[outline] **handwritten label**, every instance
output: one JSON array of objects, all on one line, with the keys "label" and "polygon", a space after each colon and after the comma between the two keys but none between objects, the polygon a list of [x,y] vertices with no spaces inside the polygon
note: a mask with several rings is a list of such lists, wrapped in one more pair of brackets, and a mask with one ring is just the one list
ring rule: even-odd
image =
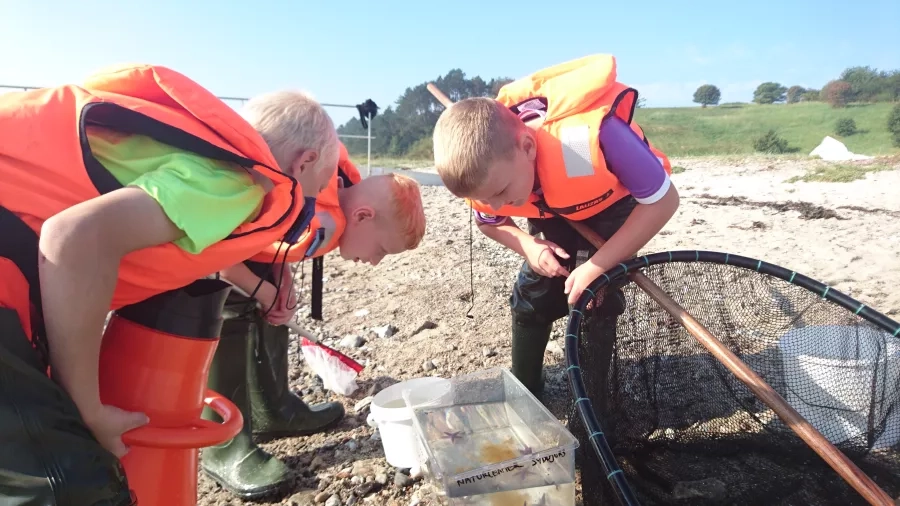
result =
[{"label": "handwritten label", "polygon": [[519,468],[523,468],[525,466],[518,464],[514,464],[514,465],[489,471],[478,475],[459,480],[457,480],[457,485],[461,486],[477,482],[483,479],[492,479],[502,474],[507,473]]},{"label": "handwritten label", "polygon": [[567,453],[563,450],[558,453],[544,456],[536,459],[532,459],[532,467],[536,466],[540,464],[549,463],[553,462],[558,458],[564,457]]},{"label": "handwritten label", "polygon": [[[499,476],[513,471],[517,469],[525,468],[525,466],[520,464],[513,465],[496,469],[477,475],[457,480],[457,486],[460,487],[478,482],[485,479],[493,479]],[[557,453],[531,459],[531,467],[555,462],[555,460],[566,456],[566,451],[562,450]]]}]

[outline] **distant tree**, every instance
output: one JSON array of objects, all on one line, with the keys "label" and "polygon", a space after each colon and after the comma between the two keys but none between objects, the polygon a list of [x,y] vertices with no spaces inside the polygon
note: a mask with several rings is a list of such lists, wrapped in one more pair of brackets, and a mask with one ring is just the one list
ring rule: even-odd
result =
[{"label": "distant tree", "polygon": [[755,91],[753,101],[759,104],[771,104],[785,101],[787,89],[779,83],[773,82],[766,82],[759,85]]},{"label": "distant tree", "polygon": [[802,95],[802,101],[809,102],[815,102],[820,101],[820,90],[812,89],[807,89]]},{"label": "distant tree", "polygon": [[900,101],[900,70],[895,70],[887,74],[885,86],[886,88],[886,99],[890,101]]},{"label": "distant tree", "polygon": [[892,133],[893,142],[896,147],[900,147],[900,104],[896,104],[892,109],[889,115],[887,125],[888,130]]},{"label": "distant tree", "polygon": [[852,91],[848,98],[850,102],[857,101],[866,102],[875,101],[883,90],[883,86],[887,77],[886,73],[877,71],[877,70],[868,66],[856,66],[845,69],[841,74],[838,80],[849,84]]},{"label": "distant tree", "polygon": [[854,93],[851,84],[845,81],[837,80],[833,80],[828,83],[822,88],[821,95],[823,100],[835,108],[845,107],[854,97]]},{"label": "distant tree", "polygon": [[790,87],[787,91],[786,96],[786,102],[789,104],[800,102],[804,100],[804,96],[809,90],[797,85],[795,85]]},{"label": "distant tree", "polygon": [[639,97],[636,103],[636,108],[642,108],[646,107],[646,99],[642,97]]},{"label": "distant tree", "polygon": [[709,84],[704,84],[696,90],[693,96],[693,102],[701,104],[704,109],[709,105],[716,105],[719,103],[721,96],[721,92],[715,85]]}]

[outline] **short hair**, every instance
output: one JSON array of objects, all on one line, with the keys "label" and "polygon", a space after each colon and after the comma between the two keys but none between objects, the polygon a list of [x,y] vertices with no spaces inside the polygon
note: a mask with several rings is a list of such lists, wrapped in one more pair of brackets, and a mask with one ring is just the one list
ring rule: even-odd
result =
[{"label": "short hair", "polygon": [[393,215],[393,221],[398,224],[401,236],[405,241],[404,245],[406,250],[416,249],[424,237],[426,225],[426,221],[418,182],[410,177],[394,173],[390,173],[383,176],[389,178]]},{"label": "short hair", "polygon": [[438,119],[433,136],[433,143],[435,166],[444,184],[451,193],[458,196],[468,196],[483,182],[492,163],[500,159],[508,159],[512,154],[516,144],[516,134],[525,126],[514,113],[494,99],[485,97],[476,97],[464,99],[448,107]]},{"label": "short hair", "polygon": [[307,150],[315,150],[319,156],[313,170],[319,171],[324,167],[337,167],[339,152],[339,140],[332,120],[323,107],[306,91],[282,90],[257,96],[248,101],[240,113],[260,134],[267,144],[282,172],[287,171],[300,151]]}]

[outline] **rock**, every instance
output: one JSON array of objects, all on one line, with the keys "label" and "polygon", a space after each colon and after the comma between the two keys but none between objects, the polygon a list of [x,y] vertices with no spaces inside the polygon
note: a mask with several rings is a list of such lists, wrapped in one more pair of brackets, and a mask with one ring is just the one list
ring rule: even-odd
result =
[{"label": "rock", "polygon": [[354,316],[359,317],[363,317],[368,315],[370,310],[366,309],[361,309],[354,312]]},{"label": "rock", "polygon": [[396,333],[398,329],[394,326],[389,324],[384,326],[378,327],[373,328],[372,331],[380,338],[388,338],[392,336]]},{"label": "rock", "polygon": [[351,471],[353,476],[358,476],[362,477],[374,474],[371,466],[362,462],[358,461],[353,464]]},{"label": "rock", "polygon": [[340,498],[338,494],[333,494],[326,500],[325,505],[326,506],[342,506],[342,503]]},{"label": "rock", "polygon": [[341,471],[337,473],[336,477],[339,479],[344,479],[349,478],[352,474],[352,469],[348,468],[348,469],[341,470]]},{"label": "rock", "polygon": [[683,499],[702,498],[717,501],[725,500],[727,493],[727,486],[721,481],[714,478],[708,478],[706,479],[676,483],[673,492],[673,496],[678,499]]},{"label": "rock", "polygon": [[321,503],[325,501],[324,497],[320,502],[316,499],[320,494],[316,494],[316,492],[312,490],[307,490],[292,495],[288,500],[287,504],[290,506],[307,506],[312,502]]},{"label": "rock", "polygon": [[556,341],[552,341],[547,344],[546,350],[552,355],[561,357],[564,356],[564,350]]},{"label": "rock", "polygon": [[360,476],[356,475],[355,475],[350,480],[353,485],[358,485],[364,482],[364,478]]},{"label": "rock", "polygon": [[309,471],[314,472],[318,469],[324,467],[324,462],[322,458],[317,454],[312,460],[309,465]]},{"label": "rock", "polygon": [[437,368],[441,367],[443,362],[438,359],[432,359],[431,361],[433,365]]},{"label": "rock", "polygon": [[413,480],[408,476],[400,471],[396,471],[394,478],[394,485],[399,488],[403,488],[408,486],[412,484]]},{"label": "rock", "polygon": [[354,409],[355,413],[361,413],[370,406],[373,400],[374,396],[370,395],[361,400],[355,404]]},{"label": "rock", "polygon": [[356,496],[362,497],[367,495],[379,489],[380,485],[373,481],[371,482],[367,482],[363,484],[358,487],[353,491]]},{"label": "rock", "polygon": [[434,363],[430,360],[426,360],[422,365],[422,369],[427,372],[434,370],[436,367]]},{"label": "rock", "polygon": [[386,473],[379,473],[375,475],[374,480],[376,482],[380,485],[385,486],[388,482],[388,477]]},{"label": "rock", "polygon": [[436,323],[430,321],[426,321],[416,329],[413,333],[413,335],[417,334],[422,331],[425,330],[433,329],[437,328],[437,324]]},{"label": "rock", "polygon": [[321,492],[316,495],[315,494],[314,501],[315,503],[320,504],[326,502],[328,498],[332,495],[328,492]]},{"label": "rock", "polygon": [[346,348],[360,348],[365,341],[361,336],[357,335],[346,335],[340,342],[339,346]]},{"label": "rock", "polygon": [[354,440],[351,439],[345,443],[345,445],[349,451],[353,452],[357,450],[358,448],[358,443]]},{"label": "rock", "polygon": [[381,441],[381,437],[379,432],[376,430],[372,435],[370,438],[371,441]]},{"label": "rock", "polygon": [[447,347],[447,351],[455,351],[458,349],[457,345],[453,344],[449,344]]},{"label": "rock", "polygon": [[496,353],[493,349],[488,347],[483,347],[482,352],[483,356],[487,358],[492,357],[497,354]]}]

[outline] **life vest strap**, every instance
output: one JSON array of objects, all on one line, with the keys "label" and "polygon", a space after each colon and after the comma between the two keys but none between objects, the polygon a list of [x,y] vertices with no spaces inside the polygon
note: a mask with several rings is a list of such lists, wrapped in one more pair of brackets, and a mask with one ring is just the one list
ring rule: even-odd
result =
[{"label": "life vest strap", "polygon": [[6,258],[12,261],[23,275],[29,286],[29,299],[35,311],[35,316],[32,320],[32,344],[39,353],[45,364],[49,358],[49,350],[45,337],[38,265],[38,250],[39,238],[37,234],[12,212],[0,205],[0,257]]},{"label": "life vest strap", "polygon": [[324,268],[324,256],[320,256],[313,259],[312,264],[311,302],[310,317],[319,321],[323,320],[323,290]]}]

